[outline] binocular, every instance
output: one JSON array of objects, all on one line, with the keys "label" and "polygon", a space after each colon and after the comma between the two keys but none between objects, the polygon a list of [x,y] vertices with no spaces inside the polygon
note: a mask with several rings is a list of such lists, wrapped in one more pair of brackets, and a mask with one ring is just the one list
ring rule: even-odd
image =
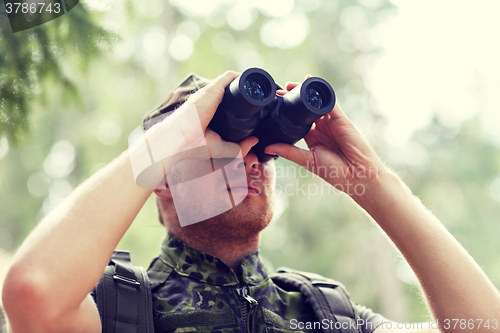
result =
[{"label": "binocular", "polygon": [[336,99],[334,91],[328,82],[321,78],[315,77],[308,78],[298,86],[283,96],[276,95],[276,91],[279,87],[269,73],[259,68],[251,68],[246,70],[226,88],[222,101],[208,127],[220,135],[222,139],[232,142],[239,142],[250,136],[255,136],[260,140],[252,149],[258,157],[259,161],[264,162],[277,157],[265,153],[264,148],[274,143],[283,143],[294,144],[306,135],[315,121],[332,110],[335,105]]}]

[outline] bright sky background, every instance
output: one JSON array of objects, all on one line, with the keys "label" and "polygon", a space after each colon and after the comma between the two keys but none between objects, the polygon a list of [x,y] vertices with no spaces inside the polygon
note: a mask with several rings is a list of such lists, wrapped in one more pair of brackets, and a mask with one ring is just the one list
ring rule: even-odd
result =
[{"label": "bright sky background", "polygon": [[389,126],[386,136],[389,142],[396,146],[402,145],[412,135],[413,131],[426,125],[435,111],[444,123],[451,127],[460,126],[461,122],[479,113],[485,129],[500,144],[500,20],[498,16],[500,12],[500,0],[478,0],[473,2],[460,0],[421,0],[417,1],[403,0],[390,0],[399,8],[398,15],[378,27],[377,36],[382,41],[385,51],[368,76],[367,80],[369,88],[379,103],[380,111],[388,118]]}]

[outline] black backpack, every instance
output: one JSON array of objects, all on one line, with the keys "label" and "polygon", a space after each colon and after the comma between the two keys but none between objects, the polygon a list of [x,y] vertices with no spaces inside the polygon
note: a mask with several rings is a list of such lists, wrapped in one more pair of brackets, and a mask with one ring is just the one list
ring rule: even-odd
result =
[{"label": "black backpack", "polygon": [[[154,333],[153,312],[150,282],[146,270],[142,267],[132,265],[129,253],[124,251],[115,251],[101,278],[92,293],[100,314],[103,333]],[[280,268],[277,272],[271,275],[273,282],[284,290],[293,290],[300,291],[311,305],[319,322],[325,320],[329,323],[328,328],[323,328],[323,332],[348,333],[357,333],[361,332],[356,325],[357,314],[353,307],[348,293],[342,284],[334,280],[325,278],[317,274],[301,272],[286,268]]]}]

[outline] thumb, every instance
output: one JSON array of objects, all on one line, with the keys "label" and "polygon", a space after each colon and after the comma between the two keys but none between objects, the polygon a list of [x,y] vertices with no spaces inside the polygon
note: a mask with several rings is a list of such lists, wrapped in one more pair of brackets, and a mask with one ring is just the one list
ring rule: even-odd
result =
[{"label": "thumb", "polygon": [[311,151],[300,148],[293,145],[282,143],[276,143],[269,146],[265,148],[265,153],[277,155],[291,161],[296,163],[304,167],[309,170],[311,166],[311,163],[313,156]]},{"label": "thumb", "polygon": [[257,137],[248,137],[239,143],[240,148],[242,153],[243,158],[244,157],[248,154],[252,147],[256,145],[258,142],[259,141]]}]

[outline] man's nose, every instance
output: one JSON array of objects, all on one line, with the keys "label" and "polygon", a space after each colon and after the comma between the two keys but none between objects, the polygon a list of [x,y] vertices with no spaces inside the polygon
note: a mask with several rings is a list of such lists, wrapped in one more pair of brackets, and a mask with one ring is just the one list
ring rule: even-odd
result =
[{"label": "man's nose", "polygon": [[257,157],[255,153],[251,151],[243,158],[243,160],[244,164],[246,173],[249,175],[257,173],[259,170],[259,162]]},{"label": "man's nose", "polygon": [[231,165],[230,169],[234,171],[241,171],[243,167],[247,175],[249,175],[257,173],[259,168],[259,162],[257,157],[254,152],[250,152],[242,159],[238,158],[231,163]]}]

